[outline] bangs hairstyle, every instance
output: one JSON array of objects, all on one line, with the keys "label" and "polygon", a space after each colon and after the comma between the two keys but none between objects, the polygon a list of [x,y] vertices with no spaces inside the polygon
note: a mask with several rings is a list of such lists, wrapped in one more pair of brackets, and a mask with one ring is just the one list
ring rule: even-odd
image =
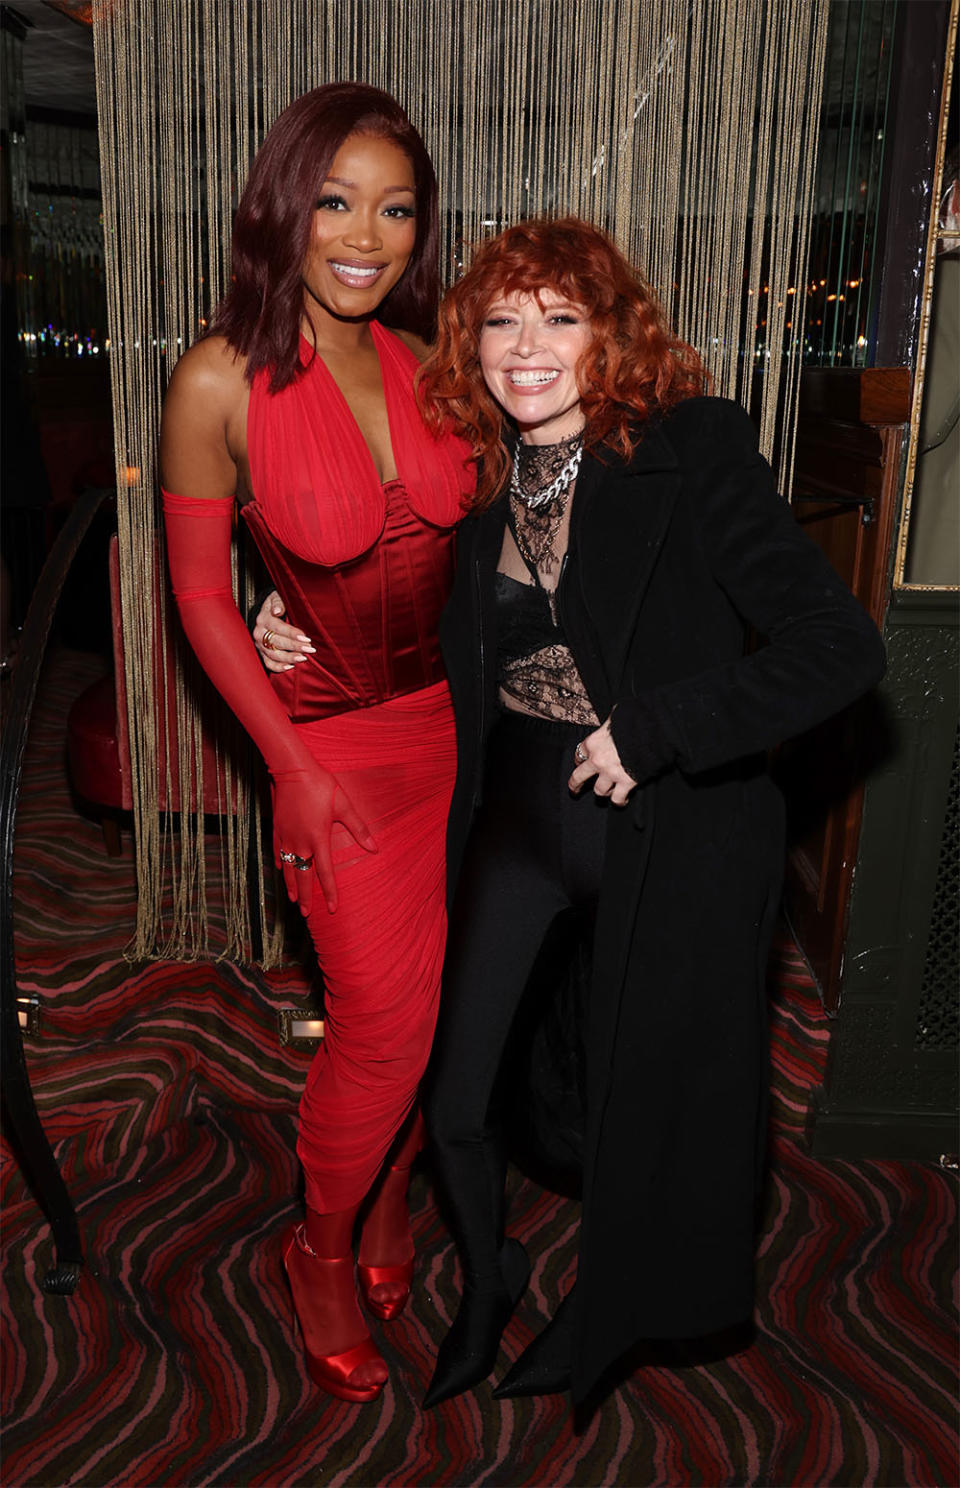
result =
[{"label": "bangs hairstyle", "polygon": [[361,134],[394,142],[412,162],[415,185],[416,238],[411,258],[401,278],[379,306],[378,317],[385,325],[433,339],[439,294],[437,185],[433,166],[420,136],[397,101],[381,89],[353,82],[324,85],[298,98],[279,115],[256,155],[232,225],[232,285],[213,315],[206,333],[223,335],[234,351],[246,358],[248,381],[265,368],[271,371],[270,391],[275,392],[290,383],[299,372],[299,332],[303,308],[302,272],[318,197],[335,155],[349,135]]},{"label": "bangs hairstyle", "polygon": [[480,467],[473,507],[487,506],[504,484],[510,463],[504,440],[506,417],[485,385],[480,365],[479,337],[490,304],[515,292],[534,296],[549,289],[584,311],[590,320],[594,339],[576,369],[586,424],[583,442],[588,450],[604,445],[628,460],[642,434],[638,426],[684,399],[702,394],[711,381],[697,353],[674,335],[653,292],[604,233],[584,220],[572,218],[532,219],[511,227],[478,248],[470,268],[445,296],[440,308],[437,343],[418,376],[418,394],[427,424],[437,433],[451,428],[470,442]]}]

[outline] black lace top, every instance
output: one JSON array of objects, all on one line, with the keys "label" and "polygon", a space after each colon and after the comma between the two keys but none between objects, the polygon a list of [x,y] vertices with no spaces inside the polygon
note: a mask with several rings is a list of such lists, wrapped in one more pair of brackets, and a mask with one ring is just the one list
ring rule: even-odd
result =
[{"label": "black lace top", "polygon": [[534,507],[527,504],[559,477],[580,444],[579,434],[559,444],[550,446],[520,445],[515,484],[509,494],[508,529],[529,578],[521,580],[503,571],[507,557],[507,542],[496,580],[496,599],[498,614],[498,666],[501,700],[505,705],[546,718],[596,726],[598,722],[560,625],[556,596],[568,543],[569,511],[575,480]]}]

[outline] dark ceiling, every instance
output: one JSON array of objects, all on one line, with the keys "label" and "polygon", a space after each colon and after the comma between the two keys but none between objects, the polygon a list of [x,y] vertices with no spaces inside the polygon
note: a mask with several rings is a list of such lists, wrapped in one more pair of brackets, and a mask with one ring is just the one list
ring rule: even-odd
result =
[{"label": "dark ceiling", "polygon": [[[23,56],[27,105],[96,116],[96,96],[89,0],[15,0],[2,8],[27,22]],[[852,77],[861,96],[868,96],[875,90],[877,62],[883,54],[879,36],[888,23],[894,7],[876,0],[864,7],[851,5],[843,0],[832,0],[828,55],[840,62],[851,50],[850,37],[844,38],[852,21],[856,33],[853,49],[863,65],[858,69],[835,65],[827,69],[825,105],[827,117],[841,109],[853,90]]]},{"label": "dark ceiling", "polygon": [[40,107],[87,115],[93,120],[96,115],[96,98],[92,36],[89,24],[82,20],[72,19],[67,12],[74,11],[81,18],[89,14],[90,6],[65,2],[62,7],[44,0],[15,0],[3,8],[25,23],[26,34],[23,43],[25,97],[28,108]]}]

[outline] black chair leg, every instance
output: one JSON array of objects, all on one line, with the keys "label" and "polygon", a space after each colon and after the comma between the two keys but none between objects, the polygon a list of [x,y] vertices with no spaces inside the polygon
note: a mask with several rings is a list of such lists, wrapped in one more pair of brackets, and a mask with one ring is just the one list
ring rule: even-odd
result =
[{"label": "black chair leg", "polygon": [[101,816],[100,823],[104,844],[109,857],[122,857],[122,846],[120,825],[117,815],[106,813]]},{"label": "black chair leg", "polygon": [[23,1171],[51,1226],[56,1250],[55,1264],[46,1272],[41,1283],[44,1291],[54,1294],[72,1294],[76,1287],[83,1261],[79,1228],[75,1211],[37,1112],[26,1068],[18,1023],[13,1039],[5,1027],[3,1034],[3,1101],[15,1150]]},{"label": "black chair leg", "polygon": [[108,491],[87,491],[78,500],[46,560],[24,622],[16,668],[12,678],[3,734],[0,740],[0,988],[0,1075],[3,1099],[17,1156],[25,1175],[51,1225],[57,1253],[56,1263],[43,1279],[44,1291],[68,1295],[75,1290],[83,1260],[76,1214],[35,1106],[24,1053],[17,995],[12,894],[15,828],[24,754],[40,669],[56,607],[67,572],[90,522]]}]

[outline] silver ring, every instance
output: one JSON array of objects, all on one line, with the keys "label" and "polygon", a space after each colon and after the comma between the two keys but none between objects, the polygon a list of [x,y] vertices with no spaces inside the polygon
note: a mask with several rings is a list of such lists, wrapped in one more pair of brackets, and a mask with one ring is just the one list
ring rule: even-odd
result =
[{"label": "silver ring", "polygon": [[268,630],[264,632],[263,643],[264,647],[272,648],[275,637],[273,630]]},{"label": "silver ring", "polygon": [[575,757],[578,763],[582,764],[586,762],[587,758],[586,752],[584,750],[582,741],[577,744],[575,751]]},{"label": "silver ring", "polygon": [[308,871],[313,865],[314,860],[312,856],[305,858],[291,852],[281,850],[279,855],[281,862],[291,865],[299,871]]}]

